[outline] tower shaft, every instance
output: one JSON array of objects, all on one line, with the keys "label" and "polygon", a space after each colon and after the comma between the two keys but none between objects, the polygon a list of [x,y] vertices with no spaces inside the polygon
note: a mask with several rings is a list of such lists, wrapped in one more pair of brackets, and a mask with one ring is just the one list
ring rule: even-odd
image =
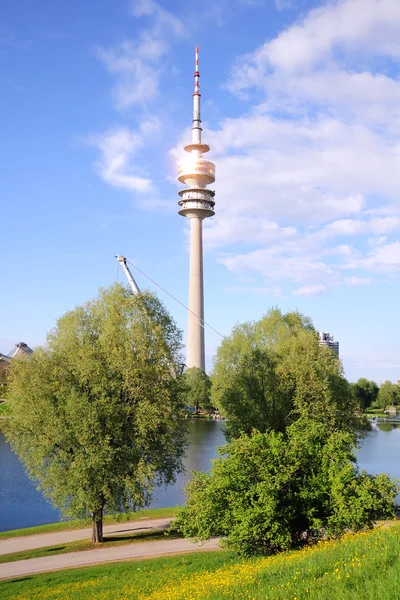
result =
[{"label": "tower shaft", "polygon": [[202,219],[197,216],[190,217],[190,261],[189,284],[189,310],[188,323],[187,346],[187,356],[186,363],[188,368],[195,367],[205,370],[204,308],[203,258],[203,244]]}]

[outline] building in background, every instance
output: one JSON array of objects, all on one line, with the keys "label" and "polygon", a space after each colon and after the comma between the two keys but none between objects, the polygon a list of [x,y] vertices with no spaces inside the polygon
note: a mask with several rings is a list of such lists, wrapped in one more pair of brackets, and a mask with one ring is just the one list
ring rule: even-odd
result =
[{"label": "building in background", "polygon": [[0,358],[5,362],[10,362],[11,359],[18,355],[29,355],[33,353],[33,351],[26,343],[22,342],[17,342],[14,346],[13,350],[7,355],[0,353]]},{"label": "building in background", "polygon": [[183,146],[188,156],[180,162],[178,169],[178,180],[187,186],[179,192],[179,214],[190,220],[190,257],[188,317],[187,349],[186,364],[188,368],[196,367],[205,370],[204,298],[203,279],[203,220],[214,215],[214,198],[215,192],[205,187],[215,181],[215,167],[214,163],[203,158],[203,154],[210,150],[209,144],[203,142],[201,138],[200,98],[198,60],[198,49],[196,46],[196,57],[194,79],[192,136],[190,141]]},{"label": "building in background", "polygon": [[13,358],[17,356],[26,355],[26,356],[30,355],[34,352],[27,344],[23,342],[18,342],[14,347],[12,351],[7,355],[0,352],[0,402],[2,402],[1,397],[3,395],[5,395],[5,391],[7,386],[7,381],[8,371],[10,367],[10,363]]},{"label": "building in background", "polygon": [[334,342],[334,337],[329,333],[324,332],[320,332],[319,335],[319,342],[320,346],[324,346],[329,348],[332,350],[339,356],[339,343],[338,341]]}]

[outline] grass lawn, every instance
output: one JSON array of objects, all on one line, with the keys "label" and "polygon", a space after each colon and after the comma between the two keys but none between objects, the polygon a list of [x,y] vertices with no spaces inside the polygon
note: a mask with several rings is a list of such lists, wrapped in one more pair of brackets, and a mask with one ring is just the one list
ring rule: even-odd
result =
[{"label": "grass lawn", "polygon": [[365,416],[369,418],[373,417],[384,418],[389,418],[389,414],[385,413],[383,408],[378,408],[376,409],[367,409],[364,414]]},{"label": "grass lawn", "polygon": [[1,402],[0,405],[0,416],[5,416],[7,415],[9,411],[9,407],[7,403],[8,402]]},{"label": "grass lawn", "polygon": [[[144,532],[138,532],[125,535],[115,535],[105,536],[102,544],[95,544],[89,539],[81,540],[40,548],[15,552],[10,554],[0,555],[0,564],[35,558],[88,550],[101,550],[101,549],[145,541],[152,541],[165,540],[165,530],[161,529]],[[181,536],[173,532],[168,535],[168,539],[174,539]]]},{"label": "grass lawn", "polygon": [[[0,532],[0,541],[6,539],[37,534],[56,532],[74,529],[79,529],[91,527],[91,520],[75,520],[59,522],[33,527]],[[109,515],[104,518],[104,525],[108,525],[144,519],[168,518],[176,516],[177,507],[168,507],[170,508],[148,509],[134,513],[115,515]]]},{"label": "grass lawn", "polygon": [[126,562],[41,575],[0,583],[0,597],[4,600],[90,600],[218,600],[222,598],[256,600],[341,600],[345,599],[362,600],[398,600],[400,587],[400,522],[395,522],[389,526],[358,534],[347,534],[340,540],[322,542],[314,546],[297,551],[278,554],[272,557],[246,560],[236,558],[232,553],[223,551],[185,555],[145,561]]}]

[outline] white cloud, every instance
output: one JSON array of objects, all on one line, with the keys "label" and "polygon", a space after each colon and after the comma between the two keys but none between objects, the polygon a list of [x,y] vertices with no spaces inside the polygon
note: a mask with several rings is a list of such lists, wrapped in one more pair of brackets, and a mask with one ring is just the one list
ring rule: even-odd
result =
[{"label": "white cloud", "polygon": [[[349,353],[340,353],[352,361],[357,369],[365,369],[370,373],[373,368],[381,370],[383,368],[400,370],[400,356],[398,347],[394,347],[391,352],[380,351],[375,348],[373,354]],[[396,382],[398,378],[396,374],[393,374],[392,382]],[[383,381],[378,381],[379,385]]]},{"label": "white cloud", "polygon": [[351,276],[353,277],[344,278],[344,283],[347,285],[353,286],[366,285],[370,285],[372,281],[372,278],[368,277],[367,278],[363,277]]},{"label": "white cloud", "polygon": [[393,231],[400,230],[400,218],[396,216],[391,217],[379,218],[372,219],[369,223],[369,226],[372,233],[377,234],[388,233]]},{"label": "white cloud", "polygon": [[221,288],[225,291],[232,293],[240,293],[253,294],[251,293],[266,295],[281,295],[282,291],[280,287],[276,286],[267,287],[245,286],[232,286],[228,287]]},{"label": "white cloud", "polygon": [[325,226],[318,234],[326,238],[347,235],[358,235],[366,231],[367,227],[367,223],[359,220],[351,219],[346,219],[342,220],[335,221]]},{"label": "white cloud", "polygon": [[152,141],[161,129],[161,123],[157,117],[153,116],[141,122],[137,130],[133,130],[127,127],[120,127],[109,130],[99,135],[89,136],[85,141],[98,149],[100,156],[94,165],[98,174],[105,182],[113,187],[125,189],[135,193],[135,203],[138,207],[148,210],[154,210],[168,212],[175,210],[175,206],[167,199],[163,199],[149,177],[146,177],[138,159],[138,151],[142,149],[150,137]]},{"label": "white cloud", "polygon": [[396,216],[392,217],[373,218],[368,220],[350,219],[346,219],[334,221],[328,224],[316,233],[314,237],[326,239],[338,236],[358,236],[362,234],[376,234],[388,233],[400,230],[400,218]]},{"label": "white cloud", "polygon": [[88,138],[88,142],[97,147],[100,152],[100,157],[96,163],[96,169],[101,178],[110,185],[138,192],[149,192],[152,188],[151,181],[137,173],[137,168],[133,161],[135,155],[142,146],[144,142],[142,134],[131,130],[125,127],[112,129],[102,134]]},{"label": "white cloud", "polygon": [[[208,133],[217,166],[216,197],[216,216],[206,225],[205,236],[207,246],[220,251],[219,260],[235,273],[253,273],[269,284],[301,285],[295,292],[299,295],[323,291],[334,285],[366,285],[373,280],[364,273],[394,273],[399,269],[395,233],[400,230],[400,81],[393,75],[392,60],[400,57],[400,3],[396,0],[340,0],[312,9],[306,16],[255,51],[240,58],[229,78],[229,89],[235,93],[245,92],[248,103],[243,116],[222,120],[214,131]],[[339,238],[339,244],[331,245],[334,238]],[[260,90],[266,97],[260,102]]]},{"label": "white cloud", "polygon": [[274,0],[275,5],[278,10],[281,11],[288,9],[292,7],[293,7],[293,0]]},{"label": "white cloud", "polygon": [[373,247],[385,244],[386,243],[388,239],[387,236],[377,236],[379,237],[374,237],[368,238],[367,242],[369,246]]},{"label": "white cloud", "polygon": [[377,206],[373,208],[369,209],[365,211],[364,210],[365,214],[377,216],[388,216],[395,215],[400,213],[400,205],[396,207],[397,206],[393,206],[385,205],[383,206]]},{"label": "white cloud", "polygon": [[327,290],[326,286],[318,284],[313,284],[315,285],[305,285],[298,289],[293,292],[294,295],[305,296],[309,296],[321,293],[326,291]]},{"label": "white cloud", "polygon": [[266,69],[276,69],[287,71],[301,70],[305,71],[330,61],[338,48],[349,57],[356,58],[358,53],[373,55],[384,55],[396,58],[400,56],[399,34],[400,30],[400,5],[398,0],[343,0],[312,9],[303,20],[284,31],[276,38],[267,42],[253,54],[246,56],[238,65],[235,83],[239,89],[258,84],[265,75]]},{"label": "white cloud", "polygon": [[206,20],[210,22],[214,26],[223,27],[229,26],[229,22],[246,10],[252,10],[262,7],[271,2],[271,0],[219,0],[216,2],[204,2],[201,6],[201,11],[198,10],[198,5],[193,3],[192,6],[195,7],[195,11],[192,17],[197,28],[200,22]]},{"label": "white cloud", "polygon": [[142,104],[153,100],[158,95],[159,82],[163,69],[162,63],[169,48],[169,38],[182,35],[184,31],[183,24],[178,17],[167,11],[158,4],[152,0],[133,0],[131,7],[132,15],[137,18],[148,18],[150,22],[149,27],[141,32],[135,40],[124,40],[115,46],[108,48],[97,48],[97,55],[110,73],[118,78],[113,90],[113,98],[117,109],[125,109],[137,104]]},{"label": "white cloud", "polygon": [[349,269],[359,268],[381,273],[388,273],[400,271],[400,241],[396,241],[391,243],[376,246],[366,257],[359,260],[348,263],[345,267]]},{"label": "white cloud", "polygon": [[265,249],[256,250],[245,254],[222,255],[219,259],[228,269],[234,272],[247,273],[255,272],[260,274],[269,281],[294,282],[301,284],[313,284],[317,281],[324,285],[332,285],[338,279],[333,268],[329,265],[319,260],[314,256],[300,250],[296,251],[296,242],[291,245],[278,245]]},{"label": "white cloud", "polygon": [[348,256],[347,257],[353,256],[359,252],[354,247],[347,244],[341,244],[332,248],[325,249],[325,254],[330,255]]},{"label": "white cloud", "polygon": [[[118,80],[113,90],[113,95],[116,107],[119,109],[124,109],[129,107],[134,104],[141,103],[151,100],[156,96],[158,89],[158,80],[159,72],[156,60],[144,60],[137,51],[137,46],[131,42],[125,41],[115,48],[105,49],[102,48],[98,49],[98,56],[103,62],[110,73],[118,75]],[[161,42],[159,46],[161,50]]]},{"label": "white cloud", "polygon": [[224,216],[223,212],[220,212],[220,219],[217,221],[213,219],[205,222],[204,237],[207,250],[223,247],[235,243],[260,244],[269,244],[294,237],[296,234],[296,227],[280,227],[276,222],[244,215],[239,218],[232,218],[228,215]]},{"label": "white cloud", "polygon": [[264,4],[264,0],[236,0],[236,3],[240,6],[241,6],[245,8],[250,8],[259,7],[263,5]]},{"label": "white cloud", "polygon": [[[366,204],[365,197],[370,194],[384,194],[393,202],[398,202],[400,195],[400,181],[397,175],[400,170],[400,158],[395,151],[391,142],[385,141],[365,126],[348,125],[334,119],[325,119],[315,122],[303,119],[293,121],[279,120],[270,116],[251,114],[247,117],[224,120],[216,131],[209,133],[217,165],[216,198],[216,215],[213,226],[216,239],[222,231],[221,239],[225,239],[227,228],[236,233],[238,227],[245,232],[244,224],[250,220],[261,223],[265,220],[277,222],[280,227],[292,227],[300,223],[318,223],[361,213]],[[254,227],[248,230],[249,239],[254,239]],[[238,219],[244,220],[239,226]]]},{"label": "white cloud", "polygon": [[164,28],[171,29],[175,35],[182,35],[184,28],[182,21],[177,17],[163,8],[156,2],[153,0],[132,0],[131,5],[131,12],[136,17],[152,17],[154,21],[153,26],[153,30],[160,32],[160,30]]}]

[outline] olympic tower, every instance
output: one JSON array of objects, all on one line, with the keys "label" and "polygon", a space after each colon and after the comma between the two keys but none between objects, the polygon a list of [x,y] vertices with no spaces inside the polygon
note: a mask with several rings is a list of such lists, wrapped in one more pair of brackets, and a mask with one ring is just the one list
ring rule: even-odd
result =
[{"label": "olympic tower", "polygon": [[180,199],[178,203],[180,207],[179,214],[190,219],[190,261],[189,284],[189,307],[186,364],[188,368],[197,367],[205,371],[204,298],[203,271],[203,220],[214,215],[214,200],[215,192],[205,187],[215,181],[215,164],[203,158],[203,154],[210,150],[210,146],[201,139],[202,127],[201,129],[199,79],[198,48],[196,47],[193,102],[193,113],[192,136],[191,141],[185,144],[184,149],[189,155],[178,164],[178,180],[187,186],[179,192]]}]

